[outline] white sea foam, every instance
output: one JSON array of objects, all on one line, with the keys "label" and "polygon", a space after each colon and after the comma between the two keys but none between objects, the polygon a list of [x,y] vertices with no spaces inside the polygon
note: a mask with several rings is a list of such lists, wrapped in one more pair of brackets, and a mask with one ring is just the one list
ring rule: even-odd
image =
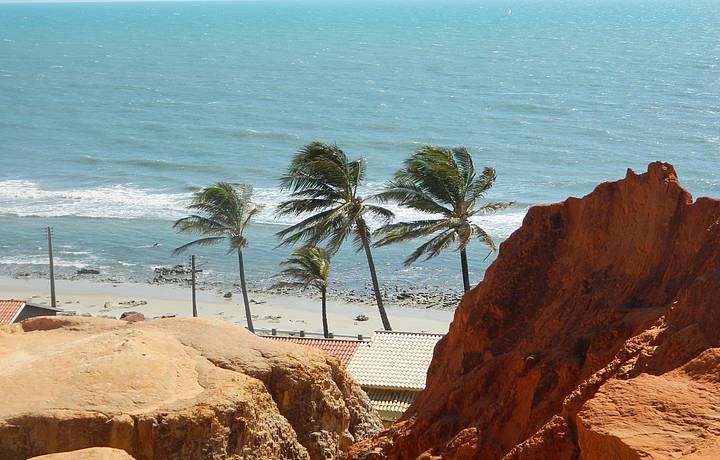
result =
[{"label": "white sea foam", "polygon": [[[48,258],[46,254],[41,255],[31,255],[5,256],[0,259],[0,265],[15,265],[48,266]],[[54,266],[59,267],[87,268],[89,265],[87,261],[79,260],[72,260],[61,258],[55,258],[54,262]]]},{"label": "white sea foam", "polygon": [[186,193],[166,193],[149,191],[127,185],[117,185],[80,189],[47,190],[42,188],[36,183],[25,180],[0,180],[0,212],[7,215],[52,217],[57,216],[70,216],[100,218],[116,218],[133,219],[142,218],[175,219],[183,215],[190,196]]},{"label": "white sea foam", "polygon": [[[50,190],[42,188],[36,183],[25,180],[0,180],[0,213],[8,215],[49,217],[66,216],[97,218],[142,219],[156,219],[172,221],[186,215],[186,207],[189,203],[192,195],[188,192],[169,193],[159,190],[150,190],[124,184],[83,189]],[[276,188],[255,188],[254,193],[254,200],[264,208],[255,220],[260,223],[275,225],[290,225],[300,221],[297,217],[277,217],[275,213],[277,206],[288,197],[288,193]],[[475,217],[474,221],[483,227],[494,237],[505,238],[519,227],[526,212],[526,208],[512,208],[500,213]],[[385,206],[393,211],[398,221],[407,221],[434,218],[430,215],[390,204]],[[379,191],[382,184],[371,184],[361,192],[368,194]],[[370,219],[370,225],[376,227],[380,224],[379,220]]]}]

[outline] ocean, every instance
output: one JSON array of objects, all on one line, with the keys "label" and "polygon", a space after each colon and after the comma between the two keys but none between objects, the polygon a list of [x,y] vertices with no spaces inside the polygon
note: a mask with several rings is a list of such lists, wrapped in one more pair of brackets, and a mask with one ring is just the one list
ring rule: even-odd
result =
[{"label": "ocean", "polygon": [[[515,201],[513,208],[477,220],[499,243],[519,227],[529,206],[587,194],[600,182],[623,177],[627,167],[643,171],[649,161],[662,160],[675,164],[683,184],[696,196],[720,196],[720,1],[708,0],[680,2],[659,0],[379,1],[267,0],[247,2],[0,4],[0,275],[47,271],[44,226],[54,227],[57,271],[67,277],[80,268],[97,268],[105,278],[146,282],[155,267],[187,262],[187,256],[171,256],[172,249],[190,239],[171,230],[194,190],[219,180],[254,184],[257,201],[266,207],[249,233],[250,243],[245,255],[249,280],[254,286],[265,287],[291,249],[278,247],[274,233],[293,221],[275,219],[273,209],[285,196],[277,181],[294,152],[314,139],[339,145],[352,157],[365,157],[369,167],[364,193],[377,192],[412,151],[423,144],[468,147],[478,166],[494,166],[499,176],[487,199]],[[401,262],[413,248],[412,244],[375,250],[382,283],[391,288],[461,289],[460,262],[456,251],[405,269]],[[364,257],[348,247],[334,258],[332,275],[336,289],[367,289],[369,279]],[[206,282],[235,282],[235,260],[221,248],[197,250]],[[472,282],[478,282],[494,256],[486,259],[487,249],[477,244],[470,247]],[[400,220],[422,217],[398,208]]]}]

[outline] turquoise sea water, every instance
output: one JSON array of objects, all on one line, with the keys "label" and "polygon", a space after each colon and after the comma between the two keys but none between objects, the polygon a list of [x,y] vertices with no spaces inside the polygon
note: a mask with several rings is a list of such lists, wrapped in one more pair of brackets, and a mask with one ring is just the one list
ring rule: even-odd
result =
[{"label": "turquoise sea water", "polygon": [[[271,210],[283,197],[276,182],[294,151],[312,140],[336,142],[352,156],[364,156],[369,163],[367,191],[377,190],[415,147],[427,143],[470,147],[479,166],[495,166],[499,179],[489,198],[518,202],[513,208],[479,222],[500,241],[519,226],[528,206],[588,194],[598,182],[622,177],[628,167],[643,170],[648,162],[659,159],[674,162],[684,185],[696,195],[720,196],[720,1],[488,1],[476,2],[278,1],[228,3],[0,4],[0,274],[45,270],[43,226],[55,227],[59,270],[69,273],[83,266],[145,281],[152,266],[183,262],[186,258],[170,256],[171,248],[188,240],[170,230],[192,191],[217,179],[252,183],[266,210],[253,230],[246,260],[253,283],[265,284],[288,250],[275,248],[274,233],[289,221],[275,221]],[[384,281],[391,285],[411,283],[423,286],[461,286],[456,252],[406,270],[400,262],[411,249],[409,245],[375,251]],[[347,249],[335,259],[335,278],[345,287],[364,287],[367,279],[364,259]],[[220,249],[199,251],[209,278],[232,279],[235,261]],[[486,265],[484,247],[471,248],[473,281],[479,280]],[[400,218],[418,217],[401,210]]]}]

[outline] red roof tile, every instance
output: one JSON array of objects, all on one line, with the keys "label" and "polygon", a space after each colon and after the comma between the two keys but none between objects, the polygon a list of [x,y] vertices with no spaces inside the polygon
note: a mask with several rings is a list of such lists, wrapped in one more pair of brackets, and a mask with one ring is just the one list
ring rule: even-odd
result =
[{"label": "red roof tile", "polygon": [[17,315],[22,309],[25,304],[25,301],[13,300],[0,300],[0,324],[10,324]]},{"label": "red roof tile", "polygon": [[287,337],[265,336],[265,338],[282,342],[288,342],[306,346],[313,348],[320,349],[336,357],[345,365],[349,363],[359,346],[368,343],[359,341],[351,340],[325,339],[318,339],[298,337]]}]

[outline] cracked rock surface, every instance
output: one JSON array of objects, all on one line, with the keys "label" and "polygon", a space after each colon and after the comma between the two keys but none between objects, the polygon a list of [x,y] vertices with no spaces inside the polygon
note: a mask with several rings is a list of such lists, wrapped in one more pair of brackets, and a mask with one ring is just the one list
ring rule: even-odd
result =
[{"label": "cracked rock surface", "polygon": [[369,400],[336,358],[309,348],[267,340],[253,335],[239,326],[220,321],[192,318],[174,318],[136,323],[95,318],[35,318],[0,329],[0,459],[12,460],[97,446],[120,448],[137,459],[250,459],[259,458],[308,459],[342,458],[350,445],[377,432],[381,425],[371,410]]}]

